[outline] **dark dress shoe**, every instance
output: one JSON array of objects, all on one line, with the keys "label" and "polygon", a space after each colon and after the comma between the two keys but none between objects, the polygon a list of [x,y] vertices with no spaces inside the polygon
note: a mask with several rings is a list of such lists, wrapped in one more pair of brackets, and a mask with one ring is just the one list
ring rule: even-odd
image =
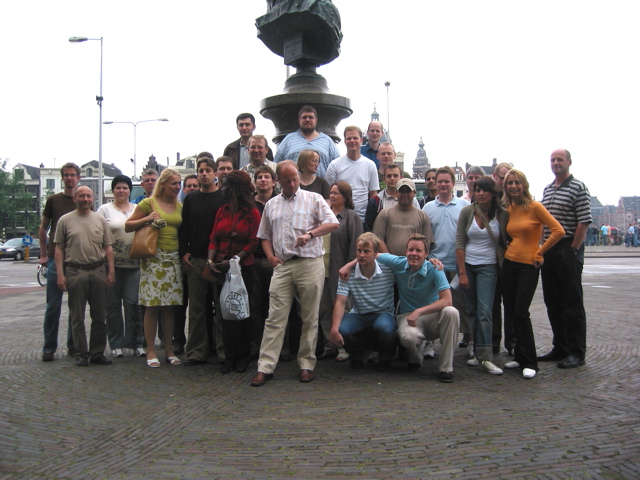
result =
[{"label": "dark dress shoe", "polygon": [[354,369],[361,369],[364,367],[364,363],[362,359],[352,359],[350,363],[351,368]]},{"label": "dark dress shoe", "polygon": [[248,365],[244,363],[240,363],[236,365],[235,370],[238,373],[244,373],[247,371],[248,367]]},{"label": "dark dress shoe", "polygon": [[183,364],[183,366],[194,366],[204,364],[206,363],[206,361],[200,360],[198,360],[194,358],[188,358]]},{"label": "dark dress shoe", "polygon": [[220,371],[223,375],[224,374],[231,372],[233,369],[232,365],[231,364],[227,362],[223,362],[220,366]]},{"label": "dark dress shoe", "polygon": [[42,361],[45,362],[50,362],[54,360],[54,358],[55,352],[43,352],[42,357]]},{"label": "dark dress shoe", "polygon": [[301,369],[299,377],[299,381],[302,383],[307,383],[311,382],[314,378],[314,374],[312,370],[305,369]]},{"label": "dark dress shoe", "polygon": [[88,367],[89,363],[88,359],[84,357],[77,357],[76,362],[76,366],[83,367]]},{"label": "dark dress shoe", "polygon": [[558,368],[575,368],[585,364],[584,360],[575,355],[569,355],[558,363]]},{"label": "dark dress shoe", "polygon": [[113,362],[101,354],[102,355],[97,355],[91,358],[91,364],[100,365],[111,365],[114,363]]},{"label": "dark dress shoe", "polygon": [[555,350],[551,350],[551,351],[543,355],[537,357],[537,361],[542,362],[549,361],[553,361],[557,362],[563,360],[564,357],[560,354],[556,353]]},{"label": "dark dress shoe", "polygon": [[273,374],[268,374],[261,372],[257,372],[255,376],[253,378],[250,385],[253,387],[258,387],[263,386],[266,382],[267,381],[272,379],[273,378]]}]

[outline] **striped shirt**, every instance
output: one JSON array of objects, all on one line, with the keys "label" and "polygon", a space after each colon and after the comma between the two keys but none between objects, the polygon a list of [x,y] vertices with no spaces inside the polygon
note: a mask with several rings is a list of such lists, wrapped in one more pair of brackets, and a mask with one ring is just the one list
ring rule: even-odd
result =
[{"label": "striped shirt", "polygon": [[322,244],[322,237],[314,237],[303,247],[295,247],[296,238],[326,223],[339,223],[336,217],[323,197],[316,193],[298,189],[296,193],[289,198],[280,194],[268,201],[265,205],[257,236],[258,238],[271,240],[274,254],[284,262],[295,256],[306,258],[316,258],[324,255],[324,250]]},{"label": "striped shirt", "polygon": [[[555,186],[555,181],[545,187],[543,195],[542,204],[561,225],[565,229],[565,234],[563,238],[573,238],[578,224],[591,224],[592,218],[590,204],[590,194],[586,186],[571,175],[558,187]],[[550,236],[550,231],[545,225],[544,232],[544,238],[546,239]]]},{"label": "striped shirt", "polygon": [[394,275],[390,267],[381,265],[376,261],[375,271],[370,279],[362,275],[359,264],[351,271],[350,276],[347,282],[340,279],[338,284],[337,295],[351,296],[354,306],[350,313],[361,314],[389,312],[388,313],[394,314],[394,294],[393,287],[395,280]]},{"label": "striped shirt", "polygon": [[341,156],[335,144],[331,138],[322,132],[315,138],[309,141],[302,134],[300,129],[287,135],[278,146],[278,150],[273,160],[277,163],[286,160],[291,160],[296,164],[300,151],[307,149],[314,150],[318,152],[320,159],[317,175],[324,178],[327,168],[331,161]]}]

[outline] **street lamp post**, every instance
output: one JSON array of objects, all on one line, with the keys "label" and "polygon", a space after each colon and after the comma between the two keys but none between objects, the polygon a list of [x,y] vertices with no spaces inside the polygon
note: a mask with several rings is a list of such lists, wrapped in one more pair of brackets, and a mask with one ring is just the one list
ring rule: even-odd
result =
[{"label": "street lamp post", "polygon": [[102,205],[104,203],[103,192],[103,171],[102,148],[102,107],[103,97],[102,93],[103,85],[103,37],[98,38],[78,37],[70,37],[68,42],[75,43],[81,43],[89,40],[96,41],[100,41],[100,91],[99,96],[96,96],[96,100],[99,107],[99,157],[98,161],[99,165],[98,184],[96,195],[98,199],[98,205]]},{"label": "street lamp post", "polygon": [[104,121],[103,124],[115,124],[117,123],[132,124],[134,128],[134,156],[133,160],[134,166],[134,173],[133,178],[134,180],[137,172],[137,145],[136,147],[137,128],[136,128],[139,123],[160,121],[161,122],[165,122],[170,121],[166,118],[159,118],[157,119],[143,120],[135,122],[127,121]]},{"label": "street lamp post", "polygon": [[387,136],[390,142],[391,142],[390,131],[390,120],[389,99],[389,92],[390,82],[386,80],[385,84],[387,96]]}]

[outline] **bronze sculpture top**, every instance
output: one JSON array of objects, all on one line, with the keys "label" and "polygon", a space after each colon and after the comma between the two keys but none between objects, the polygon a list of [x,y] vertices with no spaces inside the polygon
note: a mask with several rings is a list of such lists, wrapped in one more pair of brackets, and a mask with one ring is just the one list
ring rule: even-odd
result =
[{"label": "bronze sculpture top", "polygon": [[[300,69],[314,69],[318,66],[327,64],[339,56],[342,37],[340,16],[337,9],[330,0],[267,0],[267,13],[256,20],[259,38],[271,51],[285,59],[285,63]],[[284,48],[287,41],[287,49]]]}]

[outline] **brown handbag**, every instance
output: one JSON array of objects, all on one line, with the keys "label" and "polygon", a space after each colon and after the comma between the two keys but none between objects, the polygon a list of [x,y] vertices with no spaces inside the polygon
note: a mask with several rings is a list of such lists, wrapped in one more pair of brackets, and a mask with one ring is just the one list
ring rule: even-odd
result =
[{"label": "brown handbag", "polygon": [[[155,257],[157,252],[157,247],[159,235],[159,229],[151,225],[144,225],[135,231],[134,237],[129,254],[130,258],[135,259],[143,259]],[[155,211],[152,200],[150,203],[153,212]]]}]

